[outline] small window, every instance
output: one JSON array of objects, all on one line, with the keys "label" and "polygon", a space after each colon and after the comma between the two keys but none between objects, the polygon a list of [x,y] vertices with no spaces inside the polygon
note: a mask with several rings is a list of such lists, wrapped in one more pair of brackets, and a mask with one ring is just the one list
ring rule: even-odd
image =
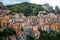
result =
[{"label": "small window", "polygon": [[23,37],[23,34],[22,35]]},{"label": "small window", "polygon": [[23,38],[24,40],[24,35]]},{"label": "small window", "polygon": [[21,37],[20,38],[21,40]]},{"label": "small window", "polygon": [[38,37],[38,36],[39,35],[35,36]]}]

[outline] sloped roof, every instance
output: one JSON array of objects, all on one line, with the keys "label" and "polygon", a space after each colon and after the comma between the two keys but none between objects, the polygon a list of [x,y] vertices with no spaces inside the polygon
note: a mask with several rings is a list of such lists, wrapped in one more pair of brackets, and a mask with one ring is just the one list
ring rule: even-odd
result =
[{"label": "sloped roof", "polygon": [[17,34],[21,35],[25,33],[21,31],[19,31],[18,30]]}]

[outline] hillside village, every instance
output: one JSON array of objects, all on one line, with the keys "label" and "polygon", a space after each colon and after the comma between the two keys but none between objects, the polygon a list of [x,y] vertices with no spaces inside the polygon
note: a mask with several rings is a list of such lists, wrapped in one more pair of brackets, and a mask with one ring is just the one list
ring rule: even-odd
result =
[{"label": "hillside village", "polygon": [[[13,29],[16,33],[16,35],[14,35],[14,34],[9,36],[9,39],[7,38],[8,39],[0,39],[3,40],[9,40],[10,39],[11,40],[29,40],[27,36],[32,36],[36,39],[35,40],[39,39],[39,38],[41,34],[39,33],[42,33],[38,30],[46,31],[44,32],[50,33],[52,31],[56,32],[60,32],[60,15],[52,13],[48,13],[45,11],[39,11],[37,16],[29,16],[27,17],[23,15],[25,14],[21,13],[14,13],[10,14],[11,10],[10,10],[5,7],[4,6],[1,2],[0,5],[0,32],[2,32],[6,29],[10,29],[9,28]],[[45,14],[45,15],[44,16],[44,14]],[[1,35],[1,34],[0,33],[0,35]]]}]

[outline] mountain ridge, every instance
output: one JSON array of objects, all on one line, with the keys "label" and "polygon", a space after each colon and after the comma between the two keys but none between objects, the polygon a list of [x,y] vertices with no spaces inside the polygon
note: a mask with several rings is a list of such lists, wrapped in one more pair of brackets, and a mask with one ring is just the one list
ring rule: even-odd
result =
[{"label": "mountain ridge", "polygon": [[31,16],[36,15],[37,15],[39,11],[45,11],[49,12],[42,7],[44,5],[30,3],[28,2],[22,2],[24,3],[20,3],[12,5],[7,5],[6,7],[13,12],[22,13],[26,16],[28,16],[33,15]]}]

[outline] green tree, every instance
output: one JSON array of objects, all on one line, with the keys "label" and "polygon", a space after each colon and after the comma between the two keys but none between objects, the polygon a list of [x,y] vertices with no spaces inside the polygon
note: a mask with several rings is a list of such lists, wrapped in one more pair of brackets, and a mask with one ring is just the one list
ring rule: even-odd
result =
[{"label": "green tree", "polygon": [[29,35],[28,37],[27,35],[28,39],[29,40],[35,40],[35,38],[34,37]]},{"label": "green tree", "polygon": [[42,7],[42,5],[34,4],[26,2],[23,2],[23,3],[12,5],[7,5],[6,7],[12,11],[13,12],[24,13],[25,16],[36,15],[37,15],[40,10],[42,10],[40,11],[44,10]]}]

